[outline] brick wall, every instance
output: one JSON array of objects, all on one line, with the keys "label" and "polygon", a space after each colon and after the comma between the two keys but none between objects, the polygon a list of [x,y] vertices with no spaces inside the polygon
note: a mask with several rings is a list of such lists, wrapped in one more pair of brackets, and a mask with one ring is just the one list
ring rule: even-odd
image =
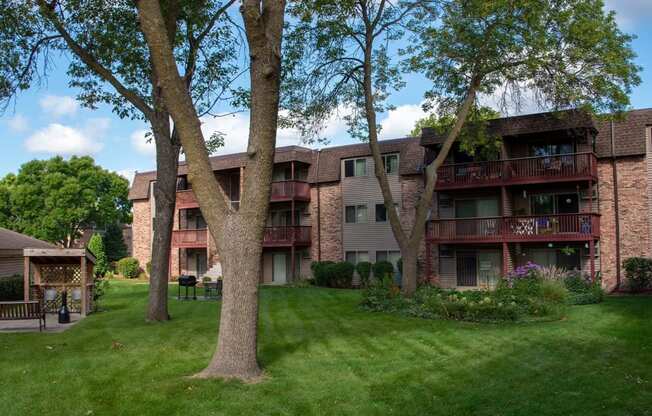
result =
[{"label": "brick wall", "polygon": [[[621,158],[617,159],[618,189],[620,224],[620,249],[621,261],[634,256],[650,256],[650,240],[649,195],[646,191],[648,186],[646,175],[646,158],[642,156]],[[616,288],[616,235],[613,184],[613,171],[610,159],[603,159],[598,162],[599,192],[599,199],[601,218],[600,256],[603,285],[608,291]],[[624,273],[621,269],[621,277],[624,278]]]},{"label": "brick wall", "polygon": [[151,258],[151,237],[152,227],[151,206],[149,200],[135,200],[133,204],[132,244],[133,256],[139,260],[140,265],[144,268]]},{"label": "brick wall", "polygon": [[317,260],[318,241],[314,237],[316,236],[321,238],[321,260],[341,261],[343,259],[342,246],[342,200],[340,184],[340,183],[325,184],[320,185],[320,196],[321,236],[316,235],[317,221],[316,206],[317,198],[316,191],[310,196],[315,199],[312,200],[310,209],[313,220],[313,239],[312,243],[313,259]]},{"label": "brick wall", "polygon": [[[402,226],[406,233],[410,233],[414,224],[416,212],[416,205],[420,196],[423,191],[424,184],[421,176],[402,176],[400,179],[402,200],[400,213]],[[422,239],[419,246],[418,258],[419,266],[419,278],[422,279],[426,278],[426,254],[425,233]],[[431,270],[433,273],[437,265],[433,258],[431,266]]]}]

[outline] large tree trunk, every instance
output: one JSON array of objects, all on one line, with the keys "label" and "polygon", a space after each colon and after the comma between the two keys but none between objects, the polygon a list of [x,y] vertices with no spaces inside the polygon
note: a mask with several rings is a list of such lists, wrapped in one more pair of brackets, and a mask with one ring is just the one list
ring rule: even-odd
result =
[{"label": "large tree trunk", "polygon": [[261,269],[260,257],[262,250],[256,235],[251,235],[251,227],[242,227],[237,220],[224,228],[233,235],[240,235],[245,238],[234,239],[226,242],[223,250],[229,254],[224,257],[223,268],[225,286],[224,287],[219,329],[217,348],[207,368],[196,376],[202,378],[223,377],[227,378],[254,379],[260,375],[261,371],[257,359],[258,286]]},{"label": "large tree trunk", "polygon": [[417,264],[418,250],[418,241],[417,244],[411,244],[404,249],[401,249],[402,263],[401,289],[403,294],[407,296],[412,296],[416,290],[417,286],[418,272]]},{"label": "large tree trunk", "polygon": [[155,206],[155,214],[153,228],[153,233],[149,297],[147,319],[151,321],[165,321],[170,319],[168,308],[168,294],[169,258],[171,250],[171,240],[174,217],[179,151],[179,146],[173,142],[170,133],[168,120],[162,120],[162,126],[154,127],[154,137],[156,148],[157,170],[157,180],[154,188]]},{"label": "large tree trunk", "polygon": [[259,277],[263,234],[269,203],[278,113],[280,74],[280,51],[285,5],[284,1],[244,0],[241,9],[244,18],[250,57],[251,101],[250,129],[241,206],[238,212],[230,208],[227,197],[214,176],[201,130],[201,124],[186,85],[181,78],[165,28],[158,0],[139,0],[137,4],[141,26],[146,38],[167,109],[173,118],[188,161],[188,176],[224,265],[224,292],[218,346],[210,365],[200,373],[200,377],[220,377],[250,380],[259,376],[261,371],[256,359],[257,301],[257,284]]}]

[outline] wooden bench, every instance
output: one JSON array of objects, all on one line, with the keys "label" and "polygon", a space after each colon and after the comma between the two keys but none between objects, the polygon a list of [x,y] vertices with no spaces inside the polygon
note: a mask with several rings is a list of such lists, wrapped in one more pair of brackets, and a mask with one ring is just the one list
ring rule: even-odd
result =
[{"label": "wooden bench", "polygon": [[41,301],[14,301],[12,302],[0,302],[0,320],[39,320],[39,332],[46,328],[45,313]]}]

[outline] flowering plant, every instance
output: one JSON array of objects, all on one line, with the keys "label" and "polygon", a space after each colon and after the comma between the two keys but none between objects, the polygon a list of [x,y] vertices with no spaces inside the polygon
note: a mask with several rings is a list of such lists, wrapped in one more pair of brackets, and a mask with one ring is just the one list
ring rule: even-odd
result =
[{"label": "flowering plant", "polygon": [[535,276],[537,272],[541,269],[541,266],[530,261],[528,261],[525,265],[517,267],[514,271],[509,273],[507,277],[510,281],[517,279],[527,278],[531,278]]}]

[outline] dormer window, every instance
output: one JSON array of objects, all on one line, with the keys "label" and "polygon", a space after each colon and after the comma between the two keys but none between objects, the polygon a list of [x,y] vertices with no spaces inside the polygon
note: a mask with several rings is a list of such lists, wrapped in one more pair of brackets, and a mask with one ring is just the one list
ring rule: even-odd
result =
[{"label": "dormer window", "polygon": [[363,176],[367,176],[367,164],[366,158],[361,158],[359,159],[350,159],[344,161],[344,165],[345,177]]},{"label": "dormer window", "polygon": [[398,169],[399,163],[398,154],[390,154],[386,155],[382,155],[383,164],[385,169],[386,174],[391,175],[398,173]]}]

